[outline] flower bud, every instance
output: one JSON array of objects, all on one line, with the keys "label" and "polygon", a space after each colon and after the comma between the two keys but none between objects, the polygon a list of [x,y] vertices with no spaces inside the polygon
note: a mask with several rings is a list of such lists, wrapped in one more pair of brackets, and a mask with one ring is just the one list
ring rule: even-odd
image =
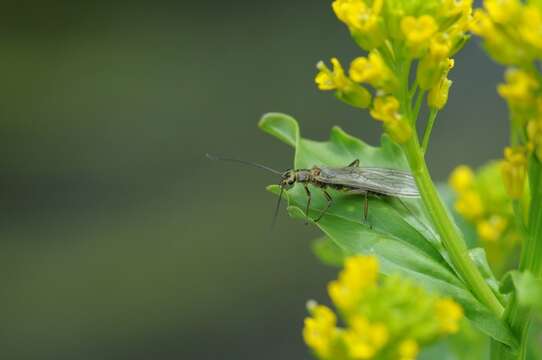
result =
[{"label": "flower bud", "polygon": [[445,77],[443,77],[429,92],[427,98],[427,102],[429,107],[439,110],[443,108],[447,102],[449,90],[453,82]]},{"label": "flower bud", "polygon": [[504,160],[501,167],[501,172],[505,186],[510,197],[514,199],[519,199],[523,194],[527,171],[527,149],[524,147],[506,147],[504,153]]}]

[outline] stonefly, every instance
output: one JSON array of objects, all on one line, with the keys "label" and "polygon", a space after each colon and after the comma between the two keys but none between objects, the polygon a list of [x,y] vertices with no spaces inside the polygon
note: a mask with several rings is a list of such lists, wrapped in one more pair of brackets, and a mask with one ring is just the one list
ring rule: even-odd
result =
[{"label": "stonefly", "polygon": [[311,194],[308,184],[315,186],[321,190],[327,201],[326,206],[321,210],[319,216],[313,221],[318,222],[325,214],[334,201],[326,189],[330,188],[354,195],[364,195],[363,221],[367,222],[368,210],[368,196],[383,197],[408,198],[416,198],[420,196],[413,177],[409,172],[395,169],[375,167],[360,167],[358,158],[345,167],[314,166],[310,169],[291,169],[281,172],[260,164],[237,159],[217,157],[207,154],[208,159],[242,163],[260,168],[282,176],[279,185],[281,189],[277,203],[274,219],[276,218],[283,192],[291,187],[296,183],[301,183],[304,187],[307,197],[305,214],[308,222],[311,199]]}]

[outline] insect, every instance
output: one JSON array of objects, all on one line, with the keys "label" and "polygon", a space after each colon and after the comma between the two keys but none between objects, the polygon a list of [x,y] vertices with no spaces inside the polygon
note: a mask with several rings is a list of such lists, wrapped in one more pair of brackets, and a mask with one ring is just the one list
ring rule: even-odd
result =
[{"label": "insect", "polygon": [[206,155],[209,159],[237,162],[265,169],[281,176],[279,184],[281,189],[275,212],[275,218],[280,206],[280,202],[284,190],[290,188],[296,183],[302,184],[307,196],[305,215],[308,222],[312,195],[308,185],[312,185],[320,189],[327,201],[325,206],[314,221],[318,222],[325,214],[332,204],[333,199],[327,190],[329,188],[345,192],[348,194],[364,196],[363,221],[367,222],[368,210],[368,196],[403,198],[416,198],[420,196],[416,184],[412,175],[406,171],[387,168],[371,167],[360,167],[358,158],[344,167],[314,166],[310,169],[291,169],[281,173],[266,166],[241,160],[228,158],[222,158]]}]

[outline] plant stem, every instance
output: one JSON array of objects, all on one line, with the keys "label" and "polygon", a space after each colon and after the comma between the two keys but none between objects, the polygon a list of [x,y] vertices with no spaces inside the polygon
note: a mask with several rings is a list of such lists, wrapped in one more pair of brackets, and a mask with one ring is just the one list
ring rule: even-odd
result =
[{"label": "plant stem", "polygon": [[512,293],[512,297],[505,311],[503,318],[510,326],[512,331],[520,341],[518,352],[512,352],[509,347],[493,339],[491,341],[491,360],[526,360],[527,358],[528,333],[530,326],[530,313],[523,308],[519,306],[516,296]]},{"label": "plant stem", "polygon": [[[476,298],[493,312],[499,318],[503,315],[504,309],[502,305],[490,288],[469,255],[467,247],[459,230],[452,219],[438,193],[430,176],[418,138],[416,131],[417,114],[413,111],[411,94],[409,92],[409,76],[412,60],[407,56],[400,61],[398,68],[401,88],[398,94],[402,112],[413,129],[413,134],[407,142],[403,144],[403,148],[422,198],[425,207],[442,241],[443,245],[448,252],[453,266]],[[430,127],[434,122],[435,113],[430,120]],[[426,131],[426,145],[430,133]]]},{"label": "plant stem", "polygon": [[434,108],[431,108],[429,116],[424,133],[422,143],[422,153],[425,154],[427,150],[431,133],[438,113],[438,110]]},{"label": "plant stem", "polygon": [[522,254],[520,266],[520,270],[529,270],[536,276],[540,276],[541,267],[542,243],[542,164],[533,154],[529,160],[529,169],[528,173],[531,201],[530,203],[526,242],[522,250]]},{"label": "plant stem", "polygon": [[[529,183],[531,199],[529,211],[529,217],[520,258],[519,271],[531,271],[535,276],[540,276],[541,268],[542,240],[542,207],[540,199],[542,198],[542,165],[538,159],[533,155],[529,160]],[[504,318],[520,342],[519,354],[511,354],[509,350],[501,344],[496,344],[492,340],[492,360],[506,360],[511,359],[518,360],[522,360],[526,359],[529,328],[531,315],[528,309],[520,306],[515,295],[512,295],[512,298],[505,311]],[[520,207],[514,207],[517,216],[522,214],[517,214]]]},{"label": "plant stem", "polygon": [[502,316],[504,310],[502,305],[487,284],[478,269],[473,262],[469,255],[467,247],[458,229],[444,205],[433,183],[428,170],[418,141],[417,136],[412,136],[404,145],[404,150],[410,166],[410,168],[415,179],[423,201],[427,211],[440,236],[454,266],[460,275],[467,284],[472,293],[498,317]]}]

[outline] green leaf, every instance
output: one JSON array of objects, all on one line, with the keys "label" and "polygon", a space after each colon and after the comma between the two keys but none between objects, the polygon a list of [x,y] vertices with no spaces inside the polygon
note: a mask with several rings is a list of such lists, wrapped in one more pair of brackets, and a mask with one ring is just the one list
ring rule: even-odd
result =
[{"label": "green leaf", "polygon": [[[328,190],[333,198],[331,207],[316,225],[335,246],[324,240],[316,247],[316,253],[325,263],[338,264],[341,260],[340,249],[344,256],[359,254],[374,254],[379,258],[383,274],[399,273],[416,281],[429,290],[454,298],[463,306],[466,316],[481,330],[493,338],[514,348],[518,345],[508,327],[472,295],[447,260],[447,254],[424,212],[421,200],[416,199],[370,198],[367,224],[362,220],[364,197]],[[260,128],[296,148],[294,168],[310,168],[316,165],[345,166],[358,158],[361,166],[372,166],[401,169],[409,169],[400,147],[384,134],[380,147],[371,146],[335,127],[331,131],[330,140],[322,142],[302,138],[296,121],[290,116],[278,114],[268,114],[260,121]],[[299,219],[305,219],[306,195],[302,185],[297,185],[285,192],[290,216]],[[311,187],[312,199],[309,220],[317,218],[327,202],[317,187]],[[267,188],[277,195],[281,189],[275,185]],[[480,252],[475,252],[475,257],[480,258]],[[480,265],[485,266],[482,259]]]},{"label": "green leaf", "polygon": [[343,263],[347,253],[334,242],[327,237],[323,237],[317,239],[313,241],[312,248],[314,253],[324,264],[334,266],[341,266]]},{"label": "green leaf", "polygon": [[469,250],[469,255],[479,269],[481,274],[493,292],[501,302],[501,303],[505,303],[505,298],[501,293],[499,289],[500,285],[493,273],[490,267],[487,259],[485,250],[482,248],[475,248]]},{"label": "green leaf", "polygon": [[299,128],[296,120],[289,116],[284,114],[276,113],[268,113],[263,116],[258,126],[264,131],[281,140],[290,146],[295,147],[299,136]]},{"label": "green leaf", "polygon": [[536,277],[529,271],[520,272],[518,271],[509,271],[504,277],[502,281],[501,290],[505,293],[510,293],[515,291],[519,305],[527,307],[533,306],[539,310],[542,310],[542,280]]},{"label": "green leaf", "polygon": [[423,347],[422,351],[418,357],[419,360],[432,360],[436,359],[443,360],[447,359],[452,360],[472,360],[489,359],[489,354],[488,337],[473,328],[469,322],[463,320],[459,332],[440,341],[433,345]]}]

